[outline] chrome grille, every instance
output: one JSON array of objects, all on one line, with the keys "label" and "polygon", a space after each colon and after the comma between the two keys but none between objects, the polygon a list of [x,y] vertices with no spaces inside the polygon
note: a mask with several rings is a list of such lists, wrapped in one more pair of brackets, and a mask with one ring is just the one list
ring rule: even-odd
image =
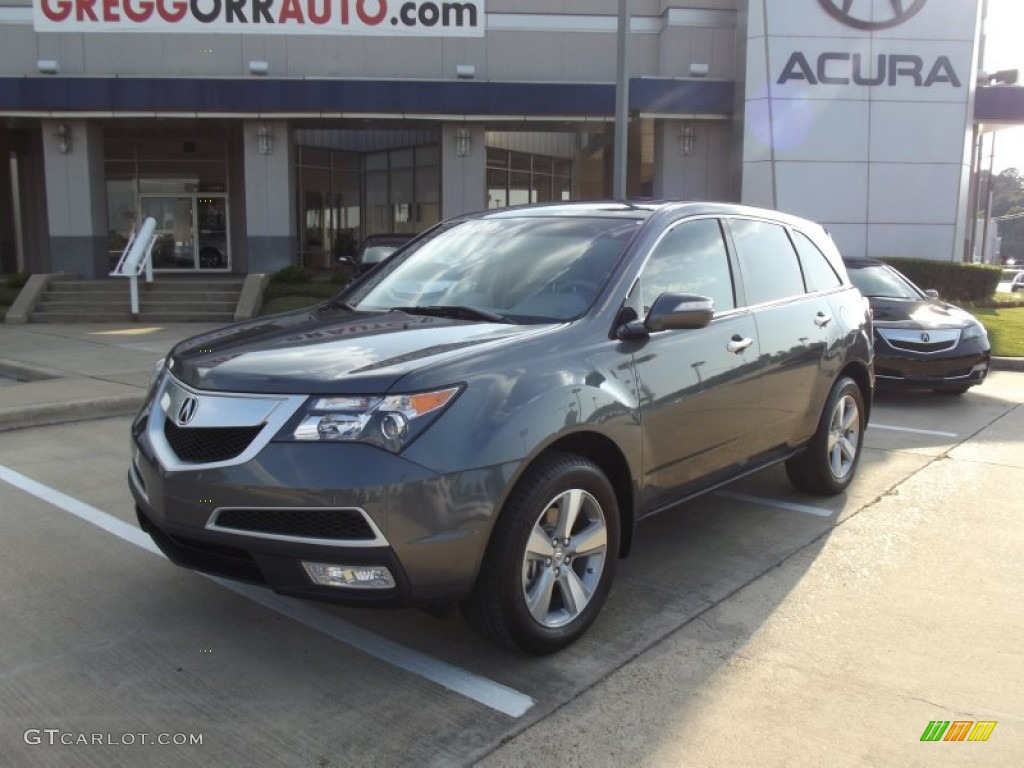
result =
[{"label": "chrome grille", "polygon": [[881,339],[895,349],[923,354],[933,354],[954,349],[959,342],[961,334],[959,329],[922,330],[910,329],[876,328],[876,332]]}]

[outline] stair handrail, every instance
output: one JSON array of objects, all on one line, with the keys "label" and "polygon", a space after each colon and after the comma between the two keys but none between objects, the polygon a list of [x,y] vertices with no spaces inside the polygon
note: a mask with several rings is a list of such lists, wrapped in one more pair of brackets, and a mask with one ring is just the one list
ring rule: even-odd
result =
[{"label": "stair handrail", "polygon": [[144,272],[147,284],[153,282],[152,252],[156,242],[156,220],[152,217],[147,217],[137,232],[133,229],[130,238],[114,270],[109,275],[113,277],[127,277],[130,281],[130,310],[133,318],[137,318],[139,313],[138,276]]}]

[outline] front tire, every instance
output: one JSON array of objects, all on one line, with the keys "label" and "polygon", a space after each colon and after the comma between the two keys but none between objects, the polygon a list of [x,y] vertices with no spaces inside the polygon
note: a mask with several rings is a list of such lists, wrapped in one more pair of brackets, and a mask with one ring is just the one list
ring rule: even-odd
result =
[{"label": "front tire", "polygon": [[853,479],[862,451],[863,435],[866,424],[863,396],[857,383],[849,377],[842,377],[833,386],[814,436],[804,451],[786,461],[787,475],[794,486],[800,490],[821,495],[835,495],[844,491]]},{"label": "front tire", "polygon": [[583,457],[566,453],[554,453],[541,457],[520,480],[500,513],[474,588],[461,607],[468,621],[480,634],[497,644],[539,655],[555,652],[575,642],[596,619],[610,588],[618,555],[619,533],[619,511],[613,487],[599,467]]}]

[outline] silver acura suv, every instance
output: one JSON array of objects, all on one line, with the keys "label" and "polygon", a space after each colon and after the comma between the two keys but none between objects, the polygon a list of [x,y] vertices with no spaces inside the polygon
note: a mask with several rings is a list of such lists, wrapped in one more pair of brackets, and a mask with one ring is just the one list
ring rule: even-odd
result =
[{"label": "silver acura suv", "polygon": [[783,461],[796,487],[814,493],[839,494],[851,483],[860,457],[874,389],[870,316],[829,236],[817,224],[769,211],[709,203],[593,202],[522,207],[465,216],[437,225],[382,265],[317,307],[234,325],[181,342],[168,354],[132,427],[131,486],[140,523],[172,561],[189,568],[269,586],[284,594],[354,605],[417,605],[434,611],[459,604],[473,626],[497,643],[545,654],[569,645],[593,623],[608,595],[618,558],[628,555],[638,521],[755,470]]}]

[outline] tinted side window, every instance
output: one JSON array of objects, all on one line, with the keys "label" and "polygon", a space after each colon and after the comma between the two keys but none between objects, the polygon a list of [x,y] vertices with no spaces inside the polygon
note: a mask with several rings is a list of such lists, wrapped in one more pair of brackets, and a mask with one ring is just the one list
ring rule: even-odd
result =
[{"label": "tinted side window", "polygon": [[809,291],[823,291],[838,287],[843,284],[826,257],[808,237],[799,231],[791,230],[796,248],[802,265],[807,286]]},{"label": "tinted side window", "polygon": [[713,298],[716,312],[735,308],[732,278],[727,253],[718,219],[698,219],[680,223],[670,230],[656,246],[644,270],[641,280],[643,294],[644,314],[648,312],[655,299],[664,292],[697,294]]},{"label": "tinted side window", "polygon": [[766,222],[743,219],[732,219],[729,223],[735,242],[744,282],[748,304],[752,305],[802,295],[805,291],[804,284],[797,256],[786,232],[782,226]]}]

